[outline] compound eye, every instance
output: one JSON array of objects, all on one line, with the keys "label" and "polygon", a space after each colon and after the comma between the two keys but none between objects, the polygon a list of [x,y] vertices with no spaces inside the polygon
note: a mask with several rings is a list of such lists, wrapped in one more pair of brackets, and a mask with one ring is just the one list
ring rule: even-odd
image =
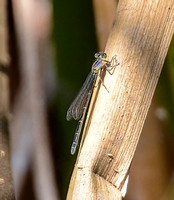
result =
[{"label": "compound eye", "polygon": [[99,53],[95,53],[95,58],[97,58],[101,55]]},{"label": "compound eye", "polygon": [[99,58],[99,57],[103,58],[107,58],[107,54],[102,52],[98,52],[100,53],[95,53],[95,58]]},{"label": "compound eye", "polygon": [[103,53],[102,56],[102,58],[107,58],[107,54],[105,53]]}]

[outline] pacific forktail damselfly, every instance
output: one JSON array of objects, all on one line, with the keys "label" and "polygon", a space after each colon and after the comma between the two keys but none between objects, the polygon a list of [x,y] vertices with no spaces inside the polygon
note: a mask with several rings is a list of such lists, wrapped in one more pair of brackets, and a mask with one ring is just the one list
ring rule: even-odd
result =
[{"label": "pacific forktail damselfly", "polygon": [[[86,112],[88,106],[92,91],[96,81],[96,79],[98,75],[101,68],[105,67],[107,71],[111,74],[110,72],[114,67],[115,66],[119,64],[119,63],[115,62],[117,63],[113,66],[112,65],[112,61],[113,61],[115,57],[113,57],[111,61],[107,61],[106,58],[107,58],[107,54],[105,53],[101,53],[101,52],[95,54],[96,61],[93,64],[91,70],[77,96],[68,109],[66,118],[68,121],[72,119],[79,120],[77,128],[75,133],[73,142],[71,148],[71,153],[72,155],[75,153],[80,135],[82,128]],[[102,81],[101,77],[99,75],[100,80]]]}]

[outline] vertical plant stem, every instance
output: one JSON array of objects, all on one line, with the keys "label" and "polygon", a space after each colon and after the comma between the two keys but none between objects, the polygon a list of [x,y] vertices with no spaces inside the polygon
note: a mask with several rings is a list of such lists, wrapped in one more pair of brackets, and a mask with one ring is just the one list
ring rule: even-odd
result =
[{"label": "vertical plant stem", "polygon": [[100,89],[96,87],[93,94],[84,132],[85,138],[81,146],[69,188],[67,199],[74,199],[78,200],[89,199],[120,199],[125,193],[129,170],[149,107],[154,93],[173,33],[173,13],[174,6],[172,0],[159,1],[142,1],[129,0],[125,1],[120,1],[118,4],[114,23],[108,39],[105,51],[108,55],[108,59],[111,60],[113,56],[118,55],[118,62],[120,62],[120,67],[117,67],[113,75],[106,74],[104,81],[110,94],[101,85]]},{"label": "vertical plant stem", "polygon": [[0,199],[5,200],[3,199],[11,200],[15,199],[14,192],[10,163],[9,146],[9,85],[8,66],[9,61],[8,56],[8,50],[7,45],[8,47],[7,38],[8,33],[7,16],[7,1],[3,0],[1,1],[0,2]]}]

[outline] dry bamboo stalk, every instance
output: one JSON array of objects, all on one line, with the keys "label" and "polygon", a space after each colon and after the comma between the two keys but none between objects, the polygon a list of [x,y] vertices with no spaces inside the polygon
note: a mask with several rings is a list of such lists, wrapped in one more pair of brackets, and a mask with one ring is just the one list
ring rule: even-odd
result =
[{"label": "dry bamboo stalk", "polygon": [[[161,198],[164,194],[169,183],[171,171],[168,165],[171,159],[167,156],[166,147],[166,139],[167,135],[165,134],[166,130],[164,127],[164,121],[161,121],[156,115],[158,107],[157,103],[153,98],[141,135],[140,139],[137,146],[130,172],[130,177],[128,185],[128,190],[126,195],[128,199],[141,199],[143,198],[157,200]],[[103,51],[106,42],[111,28],[115,13],[116,5],[116,1],[114,0],[107,1],[103,0],[93,0],[96,29],[99,48],[99,51]],[[141,190],[141,193],[136,191]],[[162,141],[160,138],[164,137]]]},{"label": "dry bamboo stalk", "polygon": [[119,2],[114,23],[106,46],[105,51],[108,55],[109,60],[117,53],[120,64],[111,77],[107,72],[104,81],[109,91],[109,94],[103,86],[95,88],[88,114],[84,132],[86,137],[81,146],[69,188],[67,199],[74,199],[78,200],[89,199],[121,199],[121,191],[125,183],[132,160],[139,138],[156,86],[173,33],[173,0],[153,1],[136,1],[129,0]]},{"label": "dry bamboo stalk", "polygon": [[4,0],[5,1],[0,1],[0,198],[1,200],[8,199],[6,200],[11,200],[15,199],[13,184],[12,180],[12,176],[9,157],[9,128],[8,124],[9,112],[9,79],[7,71],[8,71],[9,58],[8,51],[7,32],[8,28],[7,19],[7,2]]}]

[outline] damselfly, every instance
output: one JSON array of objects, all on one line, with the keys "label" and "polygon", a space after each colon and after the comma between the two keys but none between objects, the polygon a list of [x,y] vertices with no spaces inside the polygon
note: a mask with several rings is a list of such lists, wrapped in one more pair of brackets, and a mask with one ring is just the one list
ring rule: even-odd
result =
[{"label": "damselfly", "polygon": [[[74,154],[76,150],[78,142],[82,128],[86,112],[91,95],[92,91],[96,81],[96,79],[98,75],[101,68],[105,67],[107,71],[111,74],[112,68],[113,70],[115,66],[119,64],[119,63],[116,62],[113,66],[112,63],[113,61],[117,59],[114,56],[111,61],[107,61],[106,58],[107,58],[107,54],[105,53],[96,53],[95,56],[96,60],[93,64],[91,70],[77,96],[68,109],[66,118],[67,120],[71,120],[72,118],[76,120],[79,120],[77,128],[75,133],[73,142],[71,148],[71,154]],[[100,81],[101,80],[102,82],[102,80],[99,74]],[[102,83],[104,86],[106,88],[104,84]]]}]

